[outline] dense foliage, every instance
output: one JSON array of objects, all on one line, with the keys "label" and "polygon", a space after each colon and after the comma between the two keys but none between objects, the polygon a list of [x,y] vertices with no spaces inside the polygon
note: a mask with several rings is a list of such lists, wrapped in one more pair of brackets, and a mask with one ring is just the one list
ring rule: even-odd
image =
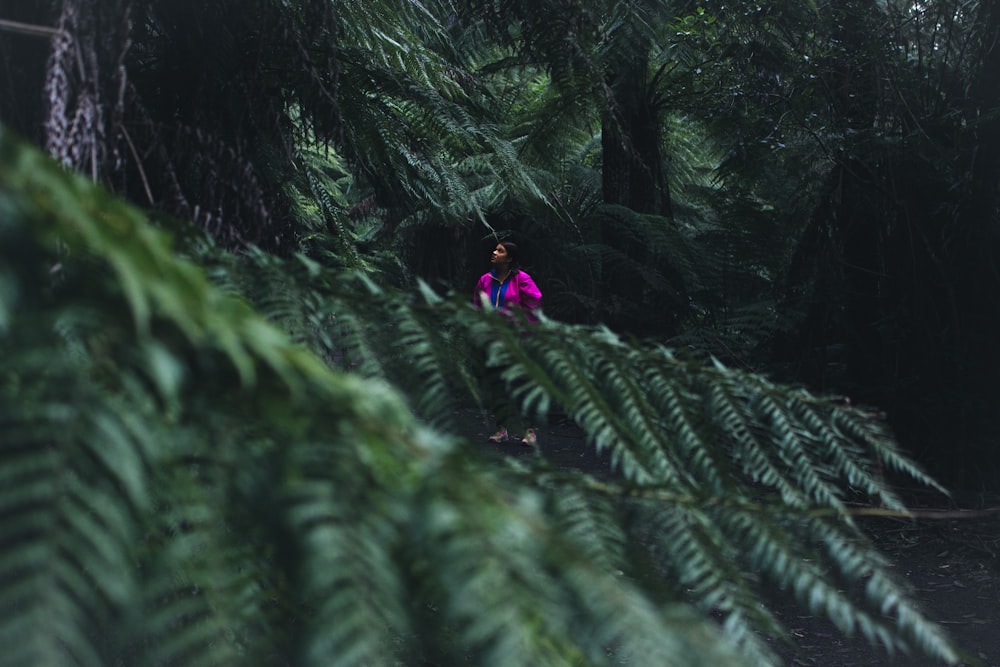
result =
[{"label": "dense foliage", "polygon": [[[907,449],[951,482],[990,484],[998,462],[983,446],[995,433],[997,305],[978,296],[995,290],[1000,169],[999,11],[990,3],[961,1],[796,3],[540,0],[430,1],[234,0],[0,0],[0,121],[92,183],[68,175],[3,131],[0,161],[0,384],[5,496],[0,508],[0,627],[12,664],[376,663],[597,664],[638,655],[669,664],[774,663],[768,638],[783,633],[767,603],[787,593],[849,634],[953,660],[955,652],[909,601],[850,517],[856,503],[905,510],[881,471],[933,485],[866,403],[885,410]],[[524,412],[567,414],[614,464],[607,479],[554,468],[541,456],[509,466],[485,461],[455,437],[457,416],[478,406],[486,369],[501,375]],[[531,333],[469,307],[469,291],[485,248],[510,235],[524,244],[529,267],[544,288],[546,318]]]},{"label": "dense foliage", "polygon": [[[784,631],[762,602],[781,590],[850,633],[897,648],[955,657],[941,632],[925,620],[851,518],[850,507],[874,495],[888,508],[905,509],[878,473],[880,465],[930,484],[867,414],[743,373],[678,359],[666,349],[626,343],[610,332],[543,321],[525,338],[507,320],[431,293],[410,299],[297,259],[290,265],[261,254],[252,264],[214,252],[217,288],[197,266],[173,255],[166,236],[136,212],[4,135],[0,139],[0,209],[3,213],[2,356],[3,583],[0,587],[0,630],[5,638],[4,664],[259,664],[269,659],[295,664],[514,664],[601,664],[631,656],[666,664],[774,664],[766,639]],[[431,431],[409,411],[447,426],[464,387],[474,389],[473,360],[484,356],[521,388],[525,410],[562,410],[577,420],[595,447],[610,451],[616,473],[609,480],[553,467],[542,458],[498,465],[442,431]],[[295,343],[230,290],[239,283],[268,300],[271,315],[310,346]],[[722,626],[708,624],[706,614],[720,615]]]}]

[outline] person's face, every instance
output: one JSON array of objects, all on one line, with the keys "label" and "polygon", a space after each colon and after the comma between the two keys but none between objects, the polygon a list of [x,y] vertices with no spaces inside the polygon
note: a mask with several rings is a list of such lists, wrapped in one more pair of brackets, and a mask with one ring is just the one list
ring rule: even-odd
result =
[{"label": "person's face", "polygon": [[507,250],[502,244],[497,244],[491,254],[491,264],[495,266],[502,267],[508,266],[510,262]]}]

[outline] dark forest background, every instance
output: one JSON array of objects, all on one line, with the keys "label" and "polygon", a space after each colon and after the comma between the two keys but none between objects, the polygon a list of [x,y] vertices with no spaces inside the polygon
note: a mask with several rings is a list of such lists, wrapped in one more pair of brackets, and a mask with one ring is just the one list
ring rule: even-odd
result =
[{"label": "dark forest background", "polygon": [[[340,373],[383,380],[400,392],[420,423],[449,432],[456,414],[483,406],[477,383],[487,365],[507,369],[512,395],[525,411],[574,419],[631,484],[655,483],[657,493],[709,493],[756,503],[762,487],[778,507],[844,506],[844,491],[826,487],[828,475],[869,499],[890,497],[895,472],[969,496],[998,490],[1000,366],[1000,6],[974,0],[785,2],[511,0],[452,2],[293,0],[0,0],[0,119],[5,129],[6,216],[34,235],[54,220],[133,219],[124,206],[170,235],[174,256],[201,267],[214,289],[240,296],[270,322]],[[232,420],[191,442],[255,441],[263,459],[273,457],[254,407],[213,404],[234,371],[196,351],[157,356],[200,328],[172,281],[146,299],[169,314],[137,331],[147,380],[169,423],[190,434],[222,413]],[[720,572],[728,550],[755,542],[741,523],[690,538],[709,565],[693,574],[681,553],[639,559],[682,589],[707,588],[696,609],[730,616],[729,639],[764,665],[773,658],[746,634],[779,631],[766,612],[751,612],[758,589]],[[465,305],[497,239],[515,239],[544,295],[545,327],[528,341]],[[830,602],[835,585],[809,597],[830,576],[860,576],[871,563],[845,573],[847,538],[828,536],[834,568],[782,581],[782,589],[821,608],[846,633],[950,655],[897,609],[893,622]],[[61,277],[81,251],[65,238],[33,266],[37,252],[10,251],[11,304],[72,297],[90,305],[112,301],[79,288],[95,275],[86,263]],[[426,612],[402,611],[399,592],[382,592],[417,635],[437,637],[420,648],[428,665],[462,645],[466,659],[502,663],[512,655],[495,630],[467,626],[460,609],[443,635]],[[87,376],[110,395],[127,385],[117,346],[134,334],[52,314],[57,343],[88,359]],[[116,268],[134,318],[142,320],[149,266],[173,266],[129,233],[119,242],[98,231],[78,237]],[[244,386],[257,386],[253,363],[275,364],[265,378],[295,376],[264,344],[243,356],[225,332],[207,325],[193,349],[218,344]],[[42,399],[26,389],[41,365],[7,368],[8,407]],[[655,513],[601,543],[650,546],[652,526],[678,521]],[[279,627],[273,655],[296,656],[304,636]],[[566,657],[565,627],[529,649]],[[393,581],[396,588],[427,586],[423,563]],[[758,536],[760,543],[795,550],[792,529]],[[24,140],[82,179],[64,187],[61,172],[20,143]],[[273,558],[294,563],[310,550],[302,546]],[[10,305],[0,323],[11,332],[20,307]],[[348,424],[368,423],[379,442],[392,438],[352,412]],[[247,470],[240,497],[263,481]],[[378,557],[407,559],[397,541]],[[888,594],[878,584],[867,593],[878,607]],[[268,585],[296,588],[288,572]],[[284,407],[268,423],[296,421]],[[267,406],[297,392],[272,390]],[[149,646],[134,637],[120,655]],[[322,438],[304,427],[289,439]],[[15,419],[23,447],[31,429]],[[305,463],[281,459],[286,475]],[[763,396],[791,401],[773,409]],[[622,641],[610,630],[600,647]]]}]

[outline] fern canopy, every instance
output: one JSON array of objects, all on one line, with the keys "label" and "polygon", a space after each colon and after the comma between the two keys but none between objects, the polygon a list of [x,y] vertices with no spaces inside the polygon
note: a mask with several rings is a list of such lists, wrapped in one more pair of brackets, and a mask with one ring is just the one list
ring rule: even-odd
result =
[{"label": "fern canopy", "polygon": [[[627,341],[606,331],[544,321],[530,331],[431,292],[398,294],[302,260],[210,253],[201,266],[177,255],[169,236],[132,208],[3,133],[0,137],[0,625],[3,665],[405,664],[776,664],[767,638],[784,632],[765,603],[777,589],[832,620],[844,633],[955,662],[956,654],[940,629],[928,622],[850,517],[849,505],[875,493],[899,511],[905,510],[875,472],[878,462],[931,484],[895,447],[880,423],[857,411],[752,375],[679,359],[669,350]],[[615,465],[606,478],[555,468],[541,456],[498,464],[449,431],[455,409],[475,383],[475,358],[499,366],[525,411],[568,413]]]}]

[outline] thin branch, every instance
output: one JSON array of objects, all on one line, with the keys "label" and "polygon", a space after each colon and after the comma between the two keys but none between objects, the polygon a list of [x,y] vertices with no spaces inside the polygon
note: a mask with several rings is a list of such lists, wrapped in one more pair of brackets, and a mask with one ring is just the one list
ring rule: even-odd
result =
[{"label": "thin branch", "polygon": [[0,30],[42,37],[54,37],[62,34],[63,31],[57,28],[14,21],[4,19],[0,19]]},{"label": "thin branch", "polygon": [[126,128],[121,125],[120,130],[129,147],[136,161],[136,166],[147,197],[151,205],[155,205],[155,200],[138,152]]}]

